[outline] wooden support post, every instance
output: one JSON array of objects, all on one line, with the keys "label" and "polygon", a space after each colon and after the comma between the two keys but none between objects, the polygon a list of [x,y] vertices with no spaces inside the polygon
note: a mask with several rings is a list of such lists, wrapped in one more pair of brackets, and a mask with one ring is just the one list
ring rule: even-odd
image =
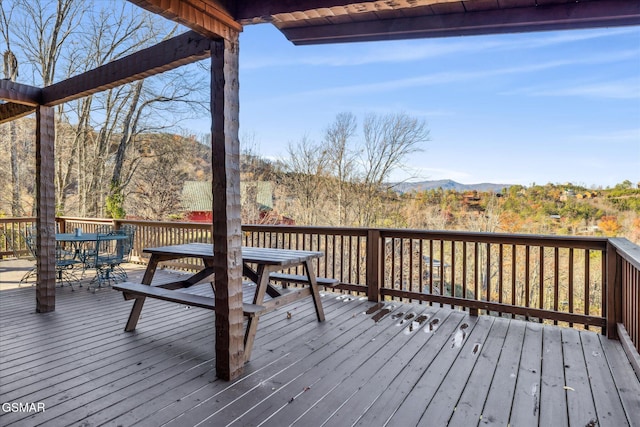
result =
[{"label": "wooden support post", "polygon": [[213,230],[215,286],[215,329],[216,371],[219,378],[226,380],[232,380],[242,374],[245,360],[244,347],[242,278],[241,223],[238,122],[239,112],[238,58],[238,35],[236,32],[231,40],[211,40],[211,72],[212,154]]},{"label": "wooden support post", "polygon": [[380,231],[376,229],[369,229],[367,239],[367,275],[368,297],[369,301],[377,302],[380,301],[380,289],[383,283],[382,272],[382,264],[381,260],[382,254],[382,241]]},{"label": "wooden support post", "polygon": [[36,312],[41,313],[55,311],[55,223],[54,152],[55,129],[54,124],[54,111],[52,107],[39,106],[36,110],[36,191],[37,213],[36,225],[37,229],[37,241],[36,245],[37,259]]}]

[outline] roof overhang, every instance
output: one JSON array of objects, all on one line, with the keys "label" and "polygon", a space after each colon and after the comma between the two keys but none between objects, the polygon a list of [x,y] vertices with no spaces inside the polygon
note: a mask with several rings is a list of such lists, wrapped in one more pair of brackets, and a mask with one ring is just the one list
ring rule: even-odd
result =
[{"label": "roof overhang", "polygon": [[[324,10],[327,16],[304,20],[299,19],[289,20],[287,15],[275,15],[274,25],[291,41],[297,45],[327,43],[404,39],[526,32],[640,25],[640,1],[633,0],[553,1],[524,1],[469,0],[463,1],[434,3],[430,5],[393,10],[387,13],[379,11],[354,13],[342,18],[329,14],[331,9]],[[403,3],[395,0],[387,3]]]},{"label": "roof overhang", "polygon": [[218,34],[224,37],[225,28],[241,31],[242,26],[263,23],[273,23],[293,44],[312,44],[487,34],[640,25],[640,1],[636,0],[385,0],[365,1],[343,0],[156,0],[128,0],[144,8],[181,23],[196,31],[206,35]]}]

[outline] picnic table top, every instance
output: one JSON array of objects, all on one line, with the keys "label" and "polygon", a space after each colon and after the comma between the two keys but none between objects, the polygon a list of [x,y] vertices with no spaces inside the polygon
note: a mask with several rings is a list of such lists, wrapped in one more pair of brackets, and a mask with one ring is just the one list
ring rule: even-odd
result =
[{"label": "picnic table top", "polygon": [[[243,262],[260,264],[285,266],[290,265],[298,265],[315,258],[319,258],[323,256],[324,252],[314,251],[268,248],[250,247],[242,246],[242,253]],[[213,245],[206,243],[189,243],[149,248],[146,248],[142,251],[153,255],[168,256],[173,258],[186,257],[211,258],[214,256],[213,251]]]}]

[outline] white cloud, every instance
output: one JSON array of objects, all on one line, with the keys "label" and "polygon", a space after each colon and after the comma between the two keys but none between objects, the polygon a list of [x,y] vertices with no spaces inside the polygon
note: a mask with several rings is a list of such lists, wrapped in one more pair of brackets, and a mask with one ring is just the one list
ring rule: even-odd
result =
[{"label": "white cloud", "polygon": [[[630,28],[576,31],[563,31],[547,33],[522,34],[506,36],[482,36],[451,39],[430,39],[378,42],[355,43],[346,45],[339,45],[296,47],[288,45],[278,57],[271,54],[267,56],[254,52],[242,64],[242,69],[256,69],[272,67],[292,67],[303,66],[344,67],[390,63],[403,63],[427,60],[447,56],[459,56],[466,53],[480,53],[484,51],[516,51],[520,53],[524,50],[546,48],[554,46],[629,34],[638,34],[638,28]],[[590,61],[595,58],[591,55],[584,61]]]},{"label": "white cloud", "polygon": [[570,96],[613,99],[640,99],[640,81],[637,77],[628,79],[605,82],[573,82],[569,83],[557,81],[551,85],[523,88],[513,90],[502,93],[506,95],[520,95],[540,97],[565,97]]},{"label": "white cloud", "polygon": [[635,145],[635,149],[640,152],[640,128],[633,129],[623,129],[607,133],[596,134],[592,133],[580,135],[576,135],[574,139],[579,140],[586,140],[599,142],[601,141],[611,143],[619,143],[626,144],[630,142]]}]

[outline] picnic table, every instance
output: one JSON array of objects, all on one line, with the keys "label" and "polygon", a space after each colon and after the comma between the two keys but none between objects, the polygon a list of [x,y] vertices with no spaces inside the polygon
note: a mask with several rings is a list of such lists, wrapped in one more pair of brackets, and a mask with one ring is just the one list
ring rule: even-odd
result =
[{"label": "picnic table", "polygon": [[[136,299],[124,331],[135,331],[145,299],[149,297],[214,310],[215,306],[212,290],[213,264],[213,248],[212,244],[196,243],[189,243],[144,249],[143,252],[151,255],[141,283],[126,282],[114,285],[113,289],[122,291],[126,299]],[[310,295],[313,299],[318,321],[322,322],[325,318],[318,288],[318,281],[312,261],[323,256],[323,252],[266,248],[242,247],[243,275],[256,285],[252,303],[243,303],[243,313],[248,318],[244,341],[245,353],[245,361],[249,360],[260,316],[282,305]],[[199,271],[183,280],[157,285],[151,285],[159,263],[182,258],[196,258],[202,260],[203,265]],[[310,285],[302,288],[290,289],[273,286],[270,279],[270,274],[302,266],[304,271],[304,275],[291,275],[291,282]],[[208,295],[191,290],[204,282],[212,283],[205,286],[210,290]],[[280,274],[274,281],[282,281],[290,276]],[[321,279],[325,283],[335,283],[334,279]],[[265,299],[267,295],[271,298]]]}]

